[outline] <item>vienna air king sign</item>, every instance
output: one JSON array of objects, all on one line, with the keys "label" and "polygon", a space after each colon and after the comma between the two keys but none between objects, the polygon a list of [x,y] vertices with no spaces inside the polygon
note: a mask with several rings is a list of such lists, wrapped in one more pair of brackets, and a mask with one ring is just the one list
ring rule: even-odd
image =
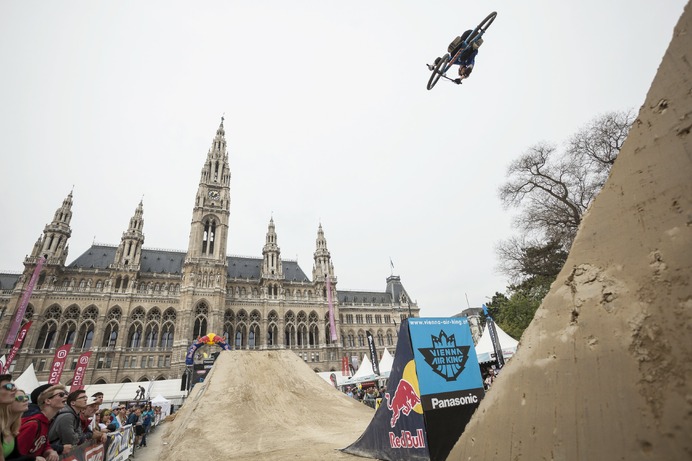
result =
[{"label": "vienna air king sign", "polygon": [[457,346],[456,342],[455,335],[447,336],[444,330],[440,330],[439,336],[431,335],[432,344],[432,348],[419,348],[420,353],[423,355],[425,361],[432,369],[436,373],[447,381],[455,381],[463,371],[468,358],[470,346]]},{"label": "vienna air king sign", "polygon": [[468,322],[465,317],[455,318],[409,318],[411,340],[420,391],[420,399],[426,423],[426,430],[431,460],[445,459],[456,441],[461,434],[484,395],[482,379]]}]

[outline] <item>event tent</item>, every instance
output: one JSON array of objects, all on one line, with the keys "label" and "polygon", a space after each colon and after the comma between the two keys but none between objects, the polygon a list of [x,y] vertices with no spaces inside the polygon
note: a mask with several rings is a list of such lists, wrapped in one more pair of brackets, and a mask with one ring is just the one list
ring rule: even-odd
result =
[{"label": "event tent", "polygon": [[[488,327],[486,328],[475,347],[477,357],[479,363],[485,363],[495,361],[493,346]],[[503,356],[505,360],[511,358],[517,350],[518,342],[507,334],[496,324],[495,325],[498,339]]]},{"label": "event tent", "polygon": [[381,358],[379,362],[379,367],[380,375],[383,376],[388,377],[392,367],[393,363],[393,357],[386,348],[385,348]]},{"label": "event tent", "polygon": [[161,407],[161,418],[164,418],[170,414],[171,410],[171,401],[165,398],[160,394],[159,394],[151,400],[152,407],[158,406]]}]

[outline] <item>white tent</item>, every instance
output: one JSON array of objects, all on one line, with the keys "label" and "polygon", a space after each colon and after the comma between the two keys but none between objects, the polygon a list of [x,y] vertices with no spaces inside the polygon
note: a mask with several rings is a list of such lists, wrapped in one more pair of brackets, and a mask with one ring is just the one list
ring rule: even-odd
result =
[{"label": "white tent", "polygon": [[[483,363],[495,361],[494,354],[494,349],[488,328],[486,328],[477,344],[475,348],[479,363]],[[507,334],[496,324],[495,325],[498,339],[504,359],[506,360],[512,357],[517,350],[518,342]]]},{"label": "white tent", "polygon": [[337,387],[343,385],[348,384],[349,376],[344,376],[341,371],[331,371],[329,372],[318,372],[317,374],[328,383],[332,386],[334,385],[331,380],[331,376],[333,373],[336,377],[337,383]]},{"label": "white tent", "polygon": [[352,377],[352,380],[357,380],[361,378],[364,378],[372,376],[374,377],[374,373],[371,361],[365,353],[363,359],[360,366],[356,372]]},{"label": "white tent", "polygon": [[379,362],[379,370],[381,376],[388,377],[391,371],[393,363],[393,357],[386,348],[385,348],[381,358]]},{"label": "white tent", "polygon": [[171,401],[165,398],[160,394],[159,394],[151,400],[152,407],[158,406],[161,407],[161,420],[170,414],[171,406]]},{"label": "white tent", "polygon": [[39,386],[39,382],[36,376],[34,369],[33,364],[29,364],[26,370],[17,378],[14,381],[18,389],[21,389],[27,393],[27,396],[32,391]]}]

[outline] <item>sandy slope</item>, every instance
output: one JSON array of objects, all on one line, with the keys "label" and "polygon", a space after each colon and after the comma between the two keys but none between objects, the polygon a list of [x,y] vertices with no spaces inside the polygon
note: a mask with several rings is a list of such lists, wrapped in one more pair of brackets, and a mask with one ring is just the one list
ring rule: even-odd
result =
[{"label": "sandy slope", "polygon": [[605,186],[586,215],[564,268],[522,338],[519,350],[484,401],[448,458],[452,460],[692,460],[692,390],[690,384],[692,365],[692,157],[689,132],[692,126],[692,10],[688,4],[633,128]]},{"label": "sandy slope", "polygon": [[188,461],[193,459],[292,460],[313,460],[330,459],[357,460],[358,458],[336,451],[351,443],[359,437],[375,414],[373,410],[339,392],[319,377],[293,351],[230,351],[221,353],[205,382],[197,385],[163,436],[164,446],[159,458],[169,461]]}]

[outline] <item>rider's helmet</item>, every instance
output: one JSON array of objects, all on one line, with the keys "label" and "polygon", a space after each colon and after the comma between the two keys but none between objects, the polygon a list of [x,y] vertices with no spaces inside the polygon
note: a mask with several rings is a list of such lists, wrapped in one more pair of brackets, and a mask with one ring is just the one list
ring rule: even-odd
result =
[{"label": "rider's helmet", "polygon": [[483,39],[479,37],[473,44],[473,48],[477,50],[482,44],[483,43]]}]

